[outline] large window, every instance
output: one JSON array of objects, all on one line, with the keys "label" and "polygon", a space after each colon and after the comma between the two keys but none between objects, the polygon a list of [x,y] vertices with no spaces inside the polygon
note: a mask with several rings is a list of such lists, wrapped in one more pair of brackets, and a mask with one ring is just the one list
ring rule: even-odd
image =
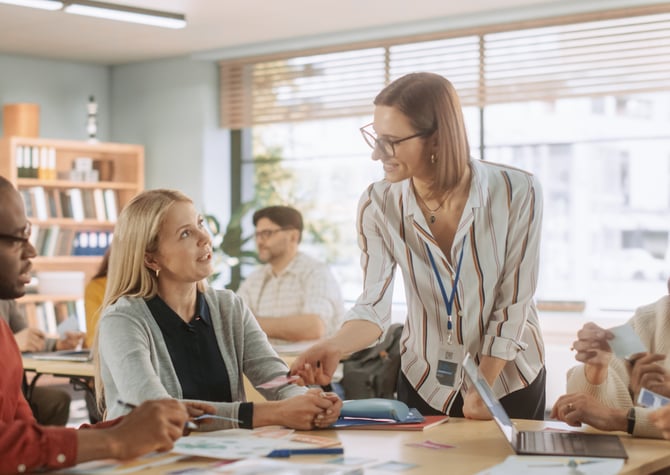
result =
[{"label": "large window", "polygon": [[[256,171],[269,153],[280,156],[286,179],[279,197],[303,210],[307,221],[324,231],[309,247],[311,252],[332,263],[347,299],[354,300],[362,288],[355,228],[356,202],[367,185],[383,176],[380,164],[373,162],[357,128],[370,121],[373,96],[392,79],[412,70],[436,71],[452,80],[462,98],[473,157],[514,165],[539,175],[544,189],[544,226],[538,299],[549,301],[583,301],[591,311],[628,310],[664,295],[670,266],[670,17],[666,14],[636,16],[629,13],[616,18],[441,38],[418,42],[407,41],[344,51],[222,66],[224,124],[251,129],[252,152],[243,160],[244,194],[251,197],[258,187]],[[401,303],[404,299],[400,281],[394,297]],[[242,94],[245,101],[233,103],[229,99]]]}]

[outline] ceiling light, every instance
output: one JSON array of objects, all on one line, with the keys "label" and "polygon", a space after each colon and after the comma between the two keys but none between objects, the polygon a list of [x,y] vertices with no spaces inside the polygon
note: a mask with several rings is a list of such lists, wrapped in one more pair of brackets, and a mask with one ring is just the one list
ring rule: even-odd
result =
[{"label": "ceiling light", "polygon": [[27,7],[35,8],[54,11],[59,10],[63,8],[63,2],[56,0],[0,0],[0,3],[8,4]]},{"label": "ceiling light", "polygon": [[65,4],[64,11],[68,13],[121,21],[130,22],[175,29],[184,28],[186,25],[185,15],[172,13],[101,2],[84,0],[79,0],[71,1],[65,0]]}]

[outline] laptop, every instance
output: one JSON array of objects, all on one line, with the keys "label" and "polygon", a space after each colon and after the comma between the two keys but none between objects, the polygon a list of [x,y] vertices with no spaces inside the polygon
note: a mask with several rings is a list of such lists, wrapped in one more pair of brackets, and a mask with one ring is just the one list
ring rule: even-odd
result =
[{"label": "laptop", "polygon": [[38,353],[26,353],[25,356],[31,358],[39,360],[68,361],[77,362],[87,362],[92,361],[92,355],[89,350],[64,350],[62,351],[58,351]]},{"label": "laptop", "polygon": [[628,456],[618,436],[610,434],[592,434],[576,432],[528,431],[519,431],[511,420],[485,379],[480,374],[477,365],[470,354],[466,354],[463,364],[464,369],[474,387],[489,410],[494,420],[503,433],[506,439],[517,455],[547,455],[616,458],[627,459]]}]

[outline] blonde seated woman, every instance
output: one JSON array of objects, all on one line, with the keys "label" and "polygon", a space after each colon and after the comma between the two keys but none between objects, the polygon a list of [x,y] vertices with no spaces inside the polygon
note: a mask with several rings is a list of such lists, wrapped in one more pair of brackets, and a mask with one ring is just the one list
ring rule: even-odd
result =
[{"label": "blonde seated woman", "polygon": [[207,288],[204,280],[213,272],[211,240],[191,200],[180,192],[172,190],[149,190],[130,201],[120,215],[115,230],[114,249],[110,256],[107,289],[97,335],[96,387],[99,403],[104,399],[109,419],[128,412],[123,403],[138,404],[148,399],[174,398],[187,401],[206,401],[216,408],[216,414],[238,421],[219,420],[201,425],[202,429],[251,428],[267,425],[280,425],[302,430],[329,426],[340,416],[341,400],[334,394],[292,385],[260,390],[268,402],[246,402],[243,381],[243,374],[256,386],[288,373],[288,367],[272,348],[252,313],[232,291]]}]

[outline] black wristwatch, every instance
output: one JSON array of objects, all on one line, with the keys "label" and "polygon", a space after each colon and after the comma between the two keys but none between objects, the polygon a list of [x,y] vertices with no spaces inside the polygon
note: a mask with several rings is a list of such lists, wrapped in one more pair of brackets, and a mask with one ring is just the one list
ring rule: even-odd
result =
[{"label": "black wristwatch", "polygon": [[632,435],[633,434],[636,420],[635,413],[635,407],[631,407],[628,412],[627,415],[627,433]]}]

